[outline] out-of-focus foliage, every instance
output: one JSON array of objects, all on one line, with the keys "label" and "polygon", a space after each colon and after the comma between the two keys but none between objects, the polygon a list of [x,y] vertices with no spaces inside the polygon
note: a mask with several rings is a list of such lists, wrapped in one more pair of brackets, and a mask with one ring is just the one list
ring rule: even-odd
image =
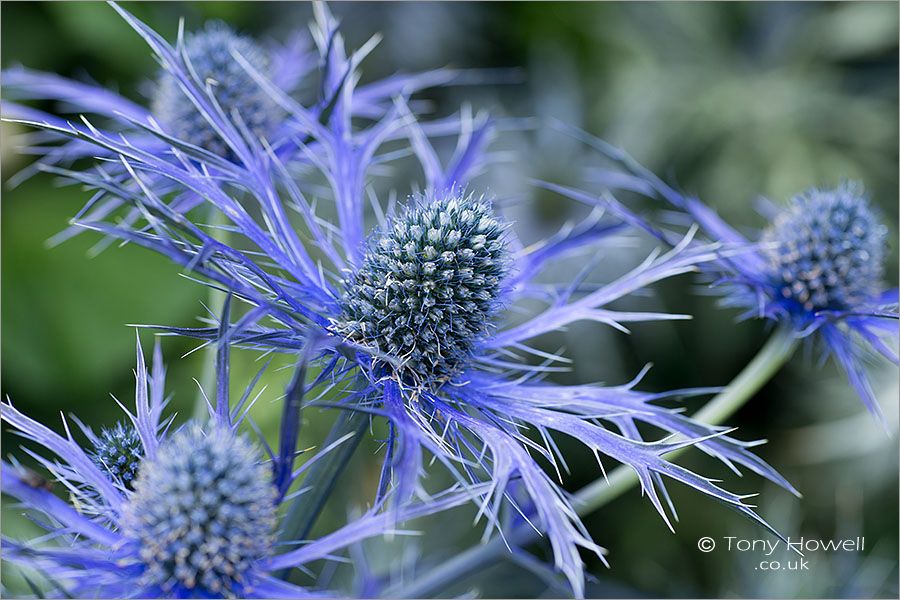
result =
[{"label": "out-of-focus foliage", "polygon": [[[380,30],[386,37],[367,65],[367,77],[449,64],[461,67],[519,67],[522,83],[448,89],[434,100],[437,114],[466,99],[508,116],[555,117],[608,139],[684,190],[697,194],[738,227],[763,225],[753,205],[758,194],[777,202],[813,185],[834,185],[844,178],[864,180],[889,229],[888,284],[897,284],[898,94],[898,6],[892,3],[451,3],[340,3],[333,6],[353,47]],[[870,422],[847,383],[832,371],[819,371],[798,358],[731,421],[743,439],[770,438],[761,454],[805,494],[799,501],[774,488],[763,489],[761,512],[787,535],[822,539],[866,536],[866,553],[817,553],[808,572],[760,573],[757,554],[719,551],[703,554],[695,546],[701,536],[762,537],[713,503],[673,490],[680,517],[676,536],[668,535],[635,489],[586,519],[587,526],[614,551],[609,571],[592,562],[588,596],[897,596],[897,446]],[[49,249],[44,242],[64,227],[86,198],[76,187],[57,188],[52,177],[41,175],[15,188],[2,188],[2,392],[38,420],[56,425],[58,411],[73,412],[91,425],[109,425],[120,414],[108,394],[125,397],[132,391],[133,335],[127,322],[195,326],[207,294],[162,258],[134,247],[112,248],[88,259],[95,238],[88,234]],[[548,351],[567,344],[578,370],[558,376],[568,381],[626,381],[647,361],[655,364],[646,381],[650,390],[725,384],[753,357],[766,335],[759,322],[736,324],[686,277],[663,285],[657,297],[640,300],[659,310],[694,314],[694,321],[634,327],[629,337],[590,325],[545,341]],[[2,3],[2,67],[17,64],[74,77],[91,77],[143,102],[144,84],[157,70],[144,43],[104,3]],[[526,186],[528,177],[575,183],[588,163],[582,146],[546,129],[505,133],[496,146],[518,154],[480,182],[499,195],[517,200],[508,209],[522,228],[544,233],[570,216],[559,199]],[[126,8],[173,40],[180,16],[191,31],[210,18],[221,18],[245,34],[282,38],[292,29],[305,27],[312,13],[308,4],[239,2],[126,3]],[[347,507],[366,501],[377,482],[373,443],[361,450],[321,519],[324,530],[345,519]],[[204,356],[187,341],[168,337],[164,342],[176,410],[189,414]],[[547,584],[506,563],[484,573],[477,587],[483,596],[536,596]],[[264,432],[275,431],[279,411],[275,404],[291,372],[269,369],[266,392],[252,413]],[[424,536],[419,544],[446,557],[476,534],[447,539],[446,532],[467,526],[449,523]],[[22,128],[3,124],[2,159],[4,182],[28,162],[14,150]],[[572,472],[565,485],[574,490],[599,476],[592,456],[566,454]],[[333,417],[307,411],[303,435],[309,445],[320,443]],[[887,366],[878,394],[888,415],[896,414],[897,370]],[[248,381],[260,366],[251,353],[236,352],[232,380]],[[4,504],[3,534],[16,536],[33,526]],[[3,432],[3,452],[16,452],[18,439]],[[367,548],[371,558],[386,555],[384,545]],[[3,577],[10,592],[21,590],[15,577]],[[689,454],[685,464],[698,464],[706,458]],[[560,440],[564,453],[576,448]]]}]

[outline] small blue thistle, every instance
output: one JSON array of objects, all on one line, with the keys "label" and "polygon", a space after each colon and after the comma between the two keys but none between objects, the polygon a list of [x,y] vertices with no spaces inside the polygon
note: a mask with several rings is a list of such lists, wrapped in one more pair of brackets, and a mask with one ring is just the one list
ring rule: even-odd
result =
[{"label": "small blue thistle", "polygon": [[[251,133],[260,138],[266,138],[284,117],[283,112],[272,98],[232,56],[232,52],[237,52],[258,72],[267,77],[271,76],[270,60],[266,52],[250,38],[238,35],[222,22],[212,21],[203,30],[186,35],[184,47],[187,58],[200,81],[211,90],[226,116],[238,115]],[[233,157],[227,144],[181,88],[178,79],[164,69],[160,74],[151,110],[164,127],[174,136],[229,159]]]},{"label": "small blue thistle", "polygon": [[829,309],[844,310],[854,307],[877,294],[883,277],[883,262],[887,231],[870,208],[861,184],[846,182],[833,189],[813,188],[794,197],[789,207],[777,216],[774,221],[763,233],[762,240],[771,269],[773,280],[784,298],[796,302],[800,310]]},{"label": "small blue thistle", "polygon": [[452,189],[443,196],[409,204],[400,216],[385,224],[369,241],[362,266],[348,283],[342,302],[342,314],[334,329],[350,340],[397,359],[399,363],[394,368],[400,379],[415,385],[439,385],[454,375],[471,355],[476,341],[489,333],[508,259],[503,234],[505,226],[492,216],[491,204],[483,198]]},{"label": "small blue thistle", "polygon": [[[366,539],[397,531],[398,522],[439,512],[470,501],[470,491],[440,494],[425,504],[408,505],[396,514],[386,514],[375,508],[324,537],[283,545],[278,554],[272,553],[278,506],[285,498],[272,481],[279,457],[263,462],[251,441],[234,433],[241,420],[221,419],[211,405],[207,430],[194,420],[168,436],[169,419],[159,421],[164,405],[164,375],[160,347],[156,346],[152,373],[145,368],[139,343],[135,413],[126,411],[144,448],[144,458],[132,490],[112,483],[105,467],[74,439],[64,418],[65,437],[27,416],[8,402],[2,404],[1,419],[43,450],[32,455],[68,490],[89,489],[90,495],[69,494],[70,504],[60,498],[33,473],[12,462],[0,461],[4,494],[18,499],[31,513],[44,515],[39,518],[49,534],[25,542],[3,537],[3,559],[43,572],[50,587],[42,597],[111,598],[181,598],[214,597],[297,598],[338,597],[336,593],[301,588],[275,576],[310,562],[334,558],[339,551]],[[96,448],[125,448],[133,441],[127,425],[107,430],[97,437],[78,420],[78,424]],[[284,484],[286,490],[295,479],[291,475]],[[309,461],[320,459],[328,447]]]},{"label": "small blue thistle", "polygon": [[94,450],[91,454],[94,463],[102,470],[109,474],[113,481],[119,481],[129,489],[133,489],[133,482],[138,472],[144,453],[143,447],[140,437],[134,427],[120,422],[113,428],[103,428],[99,437],[94,440]]},{"label": "small blue thistle", "polygon": [[[806,339],[820,346],[824,357],[833,356],[872,415],[887,426],[867,376],[863,358],[868,354],[878,354],[897,365],[900,361],[893,347],[898,338],[900,291],[886,288],[883,283],[887,230],[871,207],[862,183],[844,182],[833,188],[812,188],[793,197],[787,207],[767,206],[771,224],[749,240],[698,199],[679,193],[623,151],[574,128],[557,123],[557,127],[587,144],[623,168],[625,172],[599,170],[591,179],[609,189],[622,189],[665,201],[688,215],[712,241],[725,245],[734,256],[721,253],[720,259],[704,264],[701,269],[718,285],[725,305],[743,308],[740,319],[759,317],[784,324],[795,339]],[[556,186],[565,195],[589,204],[603,204],[663,240],[673,244],[670,233],[654,228],[610,197],[605,198]]]},{"label": "small blue thistle", "polygon": [[143,579],[147,585],[157,585],[169,593],[177,587],[217,594],[239,595],[246,573],[266,555],[272,541],[275,524],[276,489],[271,482],[271,472],[259,462],[258,453],[246,439],[234,435],[230,429],[214,426],[208,433],[194,425],[180,431],[161,446],[155,460],[147,461],[135,485],[135,493],[125,510],[123,535],[140,543],[139,556],[144,565]]}]

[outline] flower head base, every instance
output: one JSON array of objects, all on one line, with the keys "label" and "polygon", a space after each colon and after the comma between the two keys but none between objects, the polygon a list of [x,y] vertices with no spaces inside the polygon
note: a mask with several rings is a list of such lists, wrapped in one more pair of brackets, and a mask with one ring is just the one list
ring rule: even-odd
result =
[{"label": "flower head base", "polygon": [[95,464],[103,471],[109,474],[113,481],[119,481],[129,489],[133,489],[133,483],[136,476],[144,454],[142,442],[136,430],[131,426],[118,423],[112,429],[104,428],[94,443],[94,452],[90,455]]},{"label": "flower head base", "polygon": [[135,493],[126,508],[123,533],[138,544],[146,584],[159,586],[166,591],[187,590],[216,594],[241,595],[244,577],[257,561],[266,555],[271,543],[275,525],[276,492],[270,481],[269,471],[259,461],[255,449],[246,439],[235,436],[229,428],[215,427],[207,433],[195,425],[177,433],[159,448],[156,459],[145,463],[135,484]]},{"label": "flower head base", "polygon": [[814,188],[794,197],[791,206],[777,217],[762,237],[775,285],[779,287],[784,298],[795,303],[805,311],[832,309],[842,310],[856,306],[877,294],[882,277],[886,229],[878,220],[868,205],[861,185],[847,182],[834,189],[821,190]]},{"label": "flower head base", "polygon": [[363,265],[347,284],[341,318],[335,325],[336,330],[349,340],[368,346],[395,359],[394,374],[405,382],[417,386],[436,387],[451,377],[471,355],[477,341],[490,331],[507,262],[503,225],[493,217],[490,204],[484,199],[451,190],[442,197],[430,199],[409,206],[402,215],[385,224],[369,241]]},{"label": "flower head base", "polygon": [[[238,53],[257,71],[266,76],[270,75],[270,61],[266,53],[252,39],[237,35],[222,22],[212,22],[202,31],[187,35],[185,42],[185,53],[201,84],[210,87],[216,100],[227,116],[237,113],[251,134],[264,138],[282,116],[280,108],[252,77],[232,56],[233,51]],[[153,101],[153,113],[170,132],[177,137],[226,158],[231,158],[231,154],[225,142],[198,110],[188,96],[180,89],[178,81],[170,73],[162,72]]]}]

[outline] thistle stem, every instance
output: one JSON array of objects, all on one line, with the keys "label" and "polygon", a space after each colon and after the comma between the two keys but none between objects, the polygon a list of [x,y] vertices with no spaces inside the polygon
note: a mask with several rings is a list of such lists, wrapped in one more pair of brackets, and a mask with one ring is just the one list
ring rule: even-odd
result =
[{"label": "thistle stem", "polygon": [[[783,366],[793,353],[796,346],[796,340],[790,327],[779,327],[755,357],[726,387],[693,416],[694,420],[711,425],[718,425],[737,411]],[[506,548],[501,539],[496,537],[488,542],[468,550],[445,562],[402,590],[388,590],[388,597],[424,598],[433,596],[448,586],[496,563],[503,559]],[[575,494],[572,505],[579,516],[584,516],[602,507],[638,483],[638,477],[630,467],[622,465],[611,472],[608,477],[599,479],[581,489]],[[509,545],[523,545],[534,541],[540,536],[532,528],[519,527],[508,536]],[[668,453],[667,458],[672,458],[681,453],[682,449]]]},{"label": "thistle stem", "polygon": [[[789,327],[780,327],[769,339],[760,351],[734,379],[718,394],[692,416],[693,420],[710,425],[718,425],[739,410],[781,367],[791,357],[797,341]],[[591,513],[615,498],[638,482],[638,478],[634,470],[626,466],[620,466],[610,474],[608,484],[606,479],[599,479],[578,491],[574,497],[573,506],[580,516]],[[674,458],[687,448],[668,453],[667,458]]]},{"label": "thistle stem", "polygon": [[[209,416],[204,393],[213,403],[216,392],[217,345],[213,342],[203,350],[204,354],[200,383],[201,390],[198,390],[193,409],[193,418],[204,422]],[[219,242],[228,243],[228,232],[219,228],[228,222],[222,213],[210,204],[208,214],[208,218],[211,228],[211,236]],[[212,315],[217,317],[221,315],[227,294],[220,290],[209,286],[206,305]]]},{"label": "thistle stem", "polygon": [[[285,516],[279,536],[279,540],[285,552],[291,548],[291,544],[307,538],[312,527],[324,506],[342,472],[361,441],[370,421],[368,413],[346,409],[339,415],[322,447],[326,447],[349,434],[353,435],[337,447],[318,459],[311,467],[303,482],[308,491],[298,496],[294,500]],[[291,569],[286,569],[278,576],[285,580],[289,574]]]}]

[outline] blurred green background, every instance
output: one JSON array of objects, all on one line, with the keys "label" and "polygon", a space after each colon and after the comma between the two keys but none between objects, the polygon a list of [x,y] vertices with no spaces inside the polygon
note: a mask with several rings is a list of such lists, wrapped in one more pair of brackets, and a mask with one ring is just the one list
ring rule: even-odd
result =
[{"label": "blurred green background", "polygon": [[[464,99],[501,115],[555,117],[610,140],[683,189],[697,194],[739,228],[763,225],[752,204],[759,194],[781,203],[807,187],[851,178],[864,180],[891,231],[887,282],[897,285],[898,155],[898,7],[896,3],[467,3],[335,3],[351,48],[381,30],[386,38],[364,65],[364,82],[393,72],[440,67],[522,67],[523,83],[429,92],[437,112],[453,110]],[[895,431],[890,439],[879,431],[833,363],[817,369],[816,356],[798,356],[731,421],[743,439],[769,438],[759,452],[804,493],[801,501],[751,475],[741,480],[702,456],[686,455],[683,463],[725,480],[727,488],[742,492],[760,491],[759,510],[786,535],[825,539],[866,536],[865,553],[815,553],[809,572],[759,572],[757,554],[719,551],[703,554],[695,546],[701,536],[762,538],[766,535],[724,508],[677,487],[672,490],[680,521],[673,536],[635,489],[585,520],[595,540],[610,550],[611,570],[589,557],[589,597],[897,597],[898,525],[897,368],[875,362],[876,391]],[[129,404],[133,389],[135,333],[128,322],[195,326],[207,293],[162,259],[138,248],[112,248],[90,257],[96,238],[88,233],[51,249],[45,244],[88,198],[77,186],[62,187],[51,177],[37,176],[15,188],[5,185],[2,198],[2,394],[30,415],[59,429],[59,412],[71,412],[93,426],[111,425],[121,416],[109,393]],[[695,315],[693,321],[636,326],[629,337],[592,324],[548,337],[542,348],[566,347],[576,366],[557,380],[627,382],[647,361],[655,364],[644,384],[648,390],[726,384],[762,345],[767,334],[761,322],[736,323],[686,277],[660,285],[643,306]],[[89,77],[139,101],[156,68],[146,45],[107,5],[99,2],[4,2],[0,8],[2,67],[18,64],[81,79]],[[524,198],[511,209],[523,238],[538,239],[579,210],[526,184],[529,177],[575,184],[594,158],[573,141],[541,129],[503,134],[496,147],[517,152],[477,181],[500,196]],[[249,34],[280,39],[309,22],[312,7],[304,3],[220,2],[186,3],[126,3],[126,7],[171,41],[183,16],[188,30],[216,17]],[[190,414],[205,356],[186,340],[163,338],[172,406],[183,417]],[[366,442],[318,525],[324,532],[343,521],[349,506],[363,506],[377,479],[376,442]],[[462,594],[473,588],[482,596],[531,597],[549,593],[540,580],[502,564],[446,594]],[[439,525],[418,543],[424,557],[439,561],[478,537],[466,517],[443,516],[436,523],[465,523],[451,539]],[[263,383],[269,386],[252,414],[265,433],[274,434],[280,409],[276,401],[291,372],[271,368]],[[565,487],[574,490],[600,476],[592,457],[561,439],[572,470]],[[2,172],[4,183],[30,160],[15,151],[24,129],[3,123]],[[332,420],[331,414],[307,414],[303,442],[320,444]],[[232,382],[239,391],[260,365],[250,353],[236,353]],[[26,535],[34,527],[4,502],[3,534]],[[3,430],[3,451],[24,460],[17,438]],[[650,247],[643,241],[612,263],[622,265]],[[8,575],[3,581],[14,593],[21,582]],[[148,356],[153,336],[141,333]]]}]

